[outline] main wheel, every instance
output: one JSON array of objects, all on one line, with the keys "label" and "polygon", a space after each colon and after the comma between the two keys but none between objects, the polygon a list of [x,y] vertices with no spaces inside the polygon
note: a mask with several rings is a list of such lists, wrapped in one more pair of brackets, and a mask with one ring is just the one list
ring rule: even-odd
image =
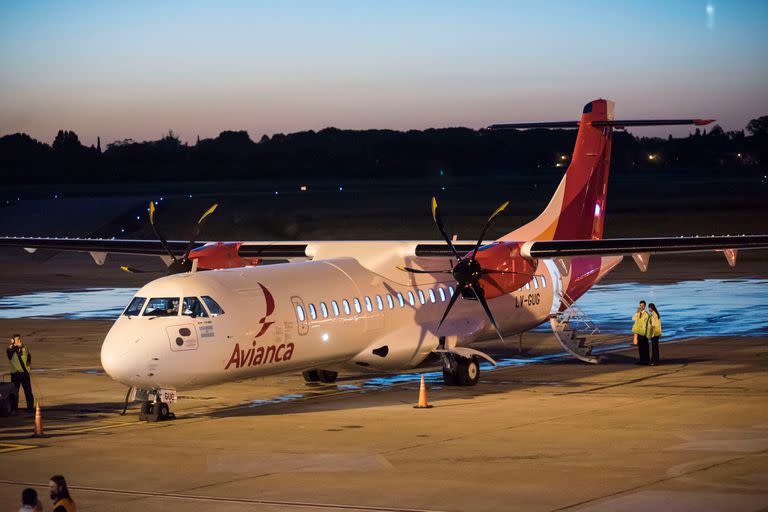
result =
[{"label": "main wheel", "polygon": [[140,408],[139,417],[140,421],[146,421],[152,413],[152,403],[148,401],[143,401]]},{"label": "main wheel", "polygon": [[454,386],[459,385],[457,374],[457,356],[450,354],[442,354],[443,374],[443,381],[446,386]]},{"label": "main wheel", "polygon": [[475,386],[479,380],[480,369],[479,368],[479,363],[476,357],[468,358],[460,357],[457,362],[457,379],[460,386]]},{"label": "main wheel", "polygon": [[338,372],[331,371],[325,370],[318,370],[319,380],[324,383],[333,383],[337,381]]},{"label": "main wheel", "polygon": [[169,418],[170,414],[170,409],[167,403],[162,402],[157,406],[159,407],[158,416],[160,420],[164,420]]},{"label": "main wheel", "polygon": [[0,400],[0,417],[5,417],[10,415],[12,409],[10,401],[10,397],[7,397],[7,398]]},{"label": "main wheel", "polygon": [[313,382],[317,382],[321,380],[320,373],[319,375],[319,370],[314,369],[312,370],[307,370],[302,372],[302,375],[305,381],[309,383]]}]

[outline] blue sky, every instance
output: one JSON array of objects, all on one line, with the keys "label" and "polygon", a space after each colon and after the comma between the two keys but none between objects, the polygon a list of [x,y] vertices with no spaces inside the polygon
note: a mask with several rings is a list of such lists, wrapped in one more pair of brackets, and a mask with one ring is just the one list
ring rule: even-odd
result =
[{"label": "blue sky", "polygon": [[768,1],[513,2],[403,1],[154,1],[108,2],[0,1],[0,134],[23,131],[49,142],[60,128],[75,130],[89,144],[99,135],[105,143],[119,138],[154,139],[171,128],[187,140],[215,135],[226,129],[247,129],[252,136],[327,127],[404,129],[446,126],[482,126],[501,121],[577,119],[584,102],[602,96],[616,101],[616,117],[715,117],[727,129],[741,129],[749,119],[768,113]]}]

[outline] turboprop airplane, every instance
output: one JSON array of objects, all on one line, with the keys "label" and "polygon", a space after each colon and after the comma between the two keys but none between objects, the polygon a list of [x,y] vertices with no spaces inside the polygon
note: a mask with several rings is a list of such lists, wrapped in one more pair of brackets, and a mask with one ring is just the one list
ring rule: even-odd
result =
[{"label": "turboprop airplane", "polygon": [[[467,386],[478,383],[481,359],[494,363],[492,358],[470,346],[476,341],[523,332],[548,321],[564,349],[582,361],[593,363],[599,361],[574,323],[580,319],[573,303],[630,254],[644,271],[651,254],[720,250],[733,267],[739,249],[768,248],[768,235],[625,239],[603,239],[612,130],[630,126],[706,124],[711,120],[614,120],[612,102],[600,98],[585,105],[580,121],[492,125],[490,129],[578,128],[572,161],[547,207],[536,219],[490,243],[484,243],[486,231],[507,206],[507,202],[492,213],[476,241],[455,241],[448,235],[436,199],[432,199],[432,217],[444,241],[195,242],[201,224],[215,209],[215,204],[199,219],[190,242],[167,241],[154,229],[159,241],[21,238],[1,238],[0,245],[90,252],[97,263],[103,263],[106,253],[160,255],[167,260],[170,275],[151,281],[139,290],[109,331],[101,347],[101,365],[112,378],[136,390],[143,401],[140,418],[152,420],[168,418],[177,390],[300,370],[308,381],[334,382],[337,369],[392,371],[414,368],[435,352],[441,357],[445,384]],[[289,263],[262,265],[268,259],[288,259]],[[155,209],[152,203],[150,219],[155,229]]]}]

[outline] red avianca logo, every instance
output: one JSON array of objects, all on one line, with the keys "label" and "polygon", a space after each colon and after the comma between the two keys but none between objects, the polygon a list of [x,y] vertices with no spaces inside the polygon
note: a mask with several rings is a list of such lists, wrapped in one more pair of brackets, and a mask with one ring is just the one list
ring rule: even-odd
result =
[{"label": "red avianca logo", "polygon": [[270,291],[262,284],[258,283],[262,290],[264,295],[266,306],[266,314],[258,321],[262,326],[259,332],[254,336],[257,338],[265,334],[269,327],[275,323],[273,322],[266,322],[267,318],[274,312],[275,306],[275,302],[273,297]]}]

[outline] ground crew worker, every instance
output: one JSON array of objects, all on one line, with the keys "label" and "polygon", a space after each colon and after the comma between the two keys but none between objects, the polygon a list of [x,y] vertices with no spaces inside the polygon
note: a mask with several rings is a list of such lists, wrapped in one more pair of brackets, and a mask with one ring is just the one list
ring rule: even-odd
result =
[{"label": "ground crew worker", "polygon": [[637,364],[649,364],[649,350],[647,334],[647,327],[649,315],[646,309],[646,302],[641,300],[635,314],[631,317],[634,322],[632,329],[632,332],[637,335],[638,343],[639,360]]},{"label": "ground crew worker", "polygon": [[49,484],[51,501],[53,501],[53,512],[76,512],[76,506],[69,493],[68,487],[65,478],[61,475],[55,475],[50,478]]},{"label": "ground crew worker", "polygon": [[648,338],[650,339],[651,351],[650,365],[654,366],[658,364],[659,360],[659,340],[662,333],[662,329],[660,315],[654,303],[649,303],[648,307],[650,311],[648,325]]},{"label": "ground crew worker", "polygon": [[30,412],[34,411],[34,398],[32,390],[30,373],[31,361],[31,355],[28,349],[23,343],[19,334],[14,334],[11,340],[11,343],[7,350],[7,356],[10,362],[11,379],[16,388],[18,398],[19,388],[23,386],[27,406],[26,410]]}]

